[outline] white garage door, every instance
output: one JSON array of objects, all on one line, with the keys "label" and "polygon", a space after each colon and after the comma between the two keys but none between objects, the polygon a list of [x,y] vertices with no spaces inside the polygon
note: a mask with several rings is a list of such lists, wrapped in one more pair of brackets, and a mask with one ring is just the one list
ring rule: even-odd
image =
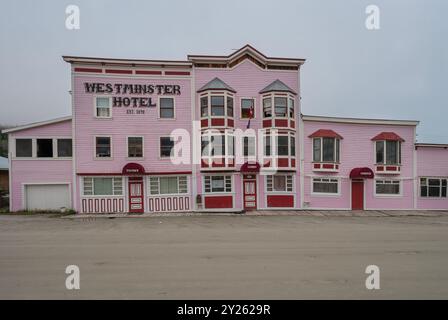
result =
[{"label": "white garage door", "polygon": [[62,208],[71,208],[70,201],[69,184],[47,184],[43,185],[25,185],[25,198],[26,202],[25,205],[27,210],[45,209],[58,210]]}]

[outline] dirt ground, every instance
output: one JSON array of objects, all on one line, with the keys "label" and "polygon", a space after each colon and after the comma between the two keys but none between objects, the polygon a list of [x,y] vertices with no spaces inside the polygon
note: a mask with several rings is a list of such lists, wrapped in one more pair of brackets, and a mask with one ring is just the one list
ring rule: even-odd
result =
[{"label": "dirt ground", "polygon": [[[387,216],[362,217],[326,216],[181,216],[141,218],[83,218],[73,219],[36,216],[0,216],[0,299],[78,299],[82,298],[105,299],[368,299],[448,299],[448,215],[391,217]],[[67,265],[77,265],[80,269],[80,290],[67,290],[65,286]],[[367,265],[377,265],[380,269],[380,290],[367,290],[365,286]]]}]

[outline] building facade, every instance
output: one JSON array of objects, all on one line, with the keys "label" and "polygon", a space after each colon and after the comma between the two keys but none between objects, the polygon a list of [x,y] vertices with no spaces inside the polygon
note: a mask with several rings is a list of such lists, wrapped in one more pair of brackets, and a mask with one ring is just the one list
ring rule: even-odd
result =
[{"label": "building facade", "polygon": [[71,68],[72,116],[5,130],[9,134],[11,211],[70,208],[82,213],[225,211],[292,209],[447,209],[448,145],[416,143],[416,121],[335,118],[301,115],[300,69],[306,60],[268,57],[247,45],[228,56],[189,55],[186,61],[129,60],[64,56]]}]

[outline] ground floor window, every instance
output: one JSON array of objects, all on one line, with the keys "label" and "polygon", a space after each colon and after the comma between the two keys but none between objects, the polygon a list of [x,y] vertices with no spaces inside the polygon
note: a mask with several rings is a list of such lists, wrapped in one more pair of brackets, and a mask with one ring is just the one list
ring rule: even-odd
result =
[{"label": "ground floor window", "polygon": [[187,181],[187,176],[167,176],[165,177],[150,177],[149,180],[150,190],[150,194],[153,195],[180,194],[184,194],[188,192]]},{"label": "ground floor window", "polygon": [[448,178],[429,178],[423,177],[425,178],[420,178],[420,196],[423,197],[436,197],[434,198],[441,197],[447,197],[447,184]]},{"label": "ground floor window", "polygon": [[378,195],[400,195],[400,181],[398,180],[376,180],[375,183],[375,193]]},{"label": "ground floor window", "polygon": [[83,194],[86,195],[123,195],[122,181],[122,177],[83,177]]},{"label": "ground floor window", "polygon": [[232,192],[232,177],[228,175],[222,176],[214,175],[212,176],[204,176],[204,190],[206,193],[223,192]]},{"label": "ground floor window", "polygon": [[282,175],[279,174],[275,175],[270,175],[266,176],[266,186],[268,192],[292,192],[293,190],[293,182],[292,175]]},{"label": "ground floor window", "polygon": [[334,194],[338,194],[339,192],[339,186],[338,179],[332,178],[313,178],[312,185],[312,191],[313,193]]}]

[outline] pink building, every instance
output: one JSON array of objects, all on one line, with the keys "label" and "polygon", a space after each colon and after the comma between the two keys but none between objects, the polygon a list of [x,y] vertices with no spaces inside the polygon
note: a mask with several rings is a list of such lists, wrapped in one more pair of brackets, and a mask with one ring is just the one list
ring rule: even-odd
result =
[{"label": "pink building", "polygon": [[252,47],[247,45],[228,56],[212,56],[190,55],[186,61],[135,60],[76,57],[62,57],[71,65],[72,83],[72,116],[5,130],[9,133],[11,210],[54,209],[71,208],[81,213],[200,211],[236,211],[262,209],[447,209],[448,145],[415,143],[417,121],[334,118],[302,115],[300,105],[300,69],[306,60],[267,57]]}]

